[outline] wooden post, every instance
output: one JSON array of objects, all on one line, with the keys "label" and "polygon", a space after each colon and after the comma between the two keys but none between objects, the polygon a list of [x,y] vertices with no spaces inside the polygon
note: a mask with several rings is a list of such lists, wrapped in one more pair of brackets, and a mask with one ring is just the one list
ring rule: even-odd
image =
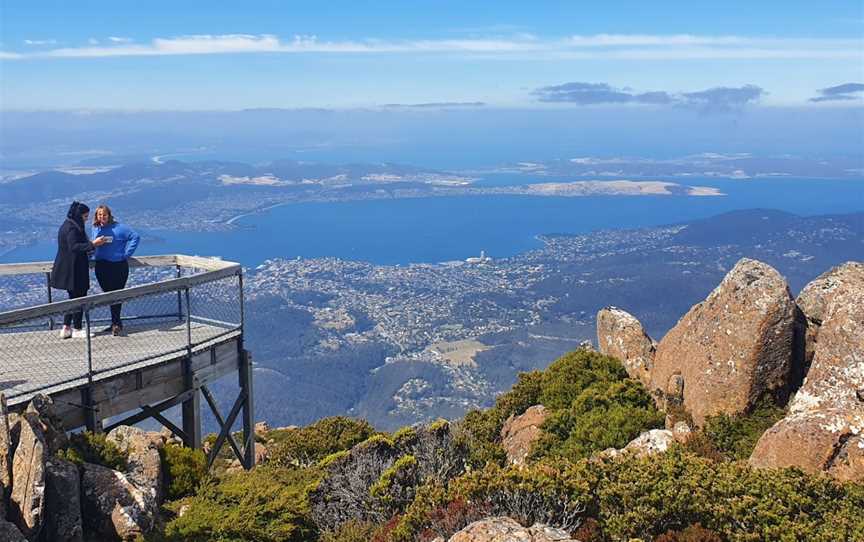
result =
[{"label": "wooden post", "polygon": [[243,347],[242,338],[238,343],[240,364],[239,371],[239,382],[241,393],[245,394],[242,413],[243,427],[243,436],[244,468],[249,469],[255,466],[254,417],[253,390],[253,380],[251,356]]}]

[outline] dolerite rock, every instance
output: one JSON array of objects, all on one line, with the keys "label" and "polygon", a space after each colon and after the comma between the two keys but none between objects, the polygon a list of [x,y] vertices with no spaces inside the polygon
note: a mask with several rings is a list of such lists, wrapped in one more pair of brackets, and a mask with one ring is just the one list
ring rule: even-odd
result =
[{"label": "dolerite rock", "polygon": [[492,517],[483,520],[474,522],[452,536],[448,542],[576,542],[565,531],[537,523],[529,528],[523,527],[516,521],[508,517]]},{"label": "dolerite rock", "polygon": [[7,542],[27,542],[27,540],[20,531],[13,523],[0,519],[0,541]]},{"label": "dolerite rock", "polygon": [[820,409],[792,414],[782,419],[764,433],[758,442],[749,460],[751,465],[758,468],[772,468],[797,467],[809,473],[823,472],[841,480],[864,482],[864,413],[851,414],[843,410],[829,409]]},{"label": "dolerite rock", "polygon": [[46,491],[45,506],[46,518],[41,537],[44,542],[81,542],[83,538],[83,532],[81,512],[80,487],[79,471],[76,465],[68,461],[53,457],[46,462]]},{"label": "dolerite rock", "polygon": [[639,321],[633,316],[624,310],[614,307],[607,307],[600,310],[596,316],[598,343],[600,353],[621,360],[629,376],[639,380],[646,385],[650,385],[656,345],[647,334]]},{"label": "dolerite rock", "polygon": [[11,493],[12,471],[12,441],[10,433],[9,418],[5,395],[0,394],[0,519],[7,518],[6,501]]},{"label": "dolerite rock", "polygon": [[643,457],[660,453],[665,452],[676,439],[672,430],[664,429],[654,429],[643,433],[629,443],[622,449],[609,448],[599,453],[600,457],[615,458],[624,455],[639,457]]},{"label": "dolerite rock", "polygon": [[505,421],[501,431],[502,446],[506,452],[508,464],[520,466],[525,464],[530,453],[534,442],[540,437],[541,433],[540,425],[544,422],[547,416],[547,411],[543,405],[534,405],[518,416],[512,415]]},{"label": "dolerite rock", "polygon": [[36,416],[45,439],[49,456],[53,455],[60,450],[68,447],[69,441],[61,422],[54,409],[54,405],[53,400],[43,394],[38,394],[32,398],[25,411]]},{"label": "dolerite rock", "polygon": [[137,486],[140,490],[149,494],[156,502],[161,503],[164,494],[162,466],[159,450],[163,443],[162,435],[155,432],[147,432],[135,427],[127,426],[119,426],[107,434],[107,440],[115,444],[120,450],[128,455],[127,466],[125,473],[129,480]]},{"label": "dolerite rock", "polygon": [[17,438],[12,464],[12,486],[9,517],[29,540],[35,540],[42,526],[44,518],[46,475],[47,448],[38,417],[30,412],[16,417],[15,426],[12,432]]},{"label": "dolerite rock", "polygon": [[694,306],[658,344],[655,357],[650,388],[656,397],[670,393],[670,384],[677,388],[683,384],[683,404],[697,425],[702,425],[707,416],[720,413],[735,414],[747,411],[766,392],[782,394],[788,390],[792,373],[792,361],[796,308],[785,281],[776,270],[764,263],[744,258],[739,261],[718,286],[704,301]]},{"label": "dolerite rock", "polygon": [[838,479],[864,482],[864,378],[864,276],[851,280],[845,280],[834,288],[818,332],[812,364],[803,385],[790,402],[789,414],[762,435],[750,458],[751,465],[758,467],[782,467],[795,466],[809,472],[824,472]]},{"label": "dolerite rock", "polygon": [[112,539],[133,540],[151,531],[155,523],[158,506],[151,493],[140,489],[122,473],[102,466],[85,463],[81,480],[83,501],[82,506],[84,522],[87,530]]},{"label": "dolerite rock", "polygon": [[831,302],[838,291],[842,290],[844,283],[859,284],[864,284],[864,264],[857,262],[848,262],[824,273],[806,285],[797,298],[796,303],[805,316],[807,327],[805,339],[805,352],[804,363],[806,367],[811,364],[819,338],[819,332],[828,312]]},{"label": "dolerite rock", "polygon": [[819,329],[812,363],[802,386],[791,401],[790,412],[794,413],[823,408],[843,409],[852,412],[864,412],[864,401],[860,396],[864,390],[864,265],[848,267],[843,280],[835,288]]}]

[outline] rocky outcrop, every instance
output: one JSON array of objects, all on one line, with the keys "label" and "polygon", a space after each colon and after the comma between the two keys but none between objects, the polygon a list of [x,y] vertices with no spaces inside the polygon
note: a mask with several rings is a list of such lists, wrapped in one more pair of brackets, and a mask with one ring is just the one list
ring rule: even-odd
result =
[{"label": "rocky outcrop", "polygon": [[836,283],[830,302],[818,331],[811,365],[805,381],[790,403],[790,412],[795,413],[823,408],[831,408],[857,412],[864,411],[864,364],[864,265],[849,266],[842,282]]},{"label": "rocky outcrop", "polygon": [[864,482],[864,413],[852,414],[845,411],[832,409],[821,409],[789,415],[781,420],[763,434],[750,457],[750,465],[759,468],[797,467],[809,473],[823,472],[841,480]]},{"label": "rocky outcrop", "polygon": [[804,311],[808,316],[808,330],[810,322],[820,322],[814,335],[812,363],[804,383],[790,402],[789,415],[764,433],[758,442],[750,459],[752,465],[758,467],[782,467],[795,466],[809,472],[823,472],[842,480],[864,481],[864,275],[861,264],[847,264],[818,279],[806,287],[800,299],[804,299]]},{"label": "rocky outcrop", "polygon": [[656,345],[647,334],[639,321],[633,316],[624,310],[614,307],[606,307],[599,311],[596,318],[599,353],[621,360],[629,376],[639,380],[647,386],[651,381],[651,371],[653,366]]},{"label": "rocky outcrop", "polygon": [[0,541],[7,542],[27,542],[27,540],[20,531],[13,523],[0,519]]},{"label": "rocky outcrop", "polygon": [[147,493],[154,501],[161,502],[164,494],[162,466],[159,450],[163,444],[161,434],[153,432],[146,432],[138,428],[129,426],[118,426],[107,435],[107,440],[115,444],[121,452],[128,454],[127,467],[124,473],[130,481],[136,485],[139,490]]},{"label": "rocky outcrop", "polygon": [[35,540],[42,526],[45,515],[46,461],[48,457],[47,448],[38,418],[35,414],[27,413],[15,417],[15,423],[11,433],[15,442],[12,471],[12,486],[9,517],[17,526],[24,536],[31,540]]},{"label": "rocky outcrop", "polygon": [[88,529],[102,536],[124,540],[133,540],[149,532],[154,526],[158,509],[158,505],[153,495],[149,492],[141,489],[122,473],[102,466],[85,463],[81,480],[83,501],[82,507],[85,524]]},{"label": "rocky outcrop", "polygon": [[472,523],[452,536],[448,542],[576,542],[568,533],[562,530],[540,524],[536,524],[529,528],[524,527],[514,520],[507,517],[493,517]]},{"label": "rocky outcrop", "polygon": [[47,448],[48,454],[53,456],[57,451],[66,448],[70,442],[59,418],[55,413],[53,401],[49,397],[39,394],[32,398],[25,411],[33,415],[31,419],[38,423],[44,437]]},{"label": "rocky outcrop", "polygon": [[520,466],[525,464],[530,453],[534,442],[540,437],[541,433],[540,425],[546,420],[547,412],[543,405],[534,405],[518,416],[512,415],[505,421],[501,431],[502,446],[506,452],[508,464]]},{"label": "rocky outcrop", "polygon": [[804,363],[806,367],[811,364],[819,339],[819,332],[823,323],[826,319],[829,307],[834,298],[835,294],[843,289],[843,285],[847,283],[856,284],[864,284],[864,264],[857,262],[848,262],[824,273],[806,285],[797,298],[796,303],[806,319],[806,326]]},{"label": "rocky outcrop", "polygon": [[745,258],[739,261],[718,286],[704,301],[692,307],[657,345],[650,388],[657,397],[680,392],[684,408],[692,415],[694,423],[701,425],[707,416],[720,413],[735,414],[747,411],[764,393],[782,393],[789,388],[792,368],[796,308],[785,281],[777,271],[766,264]]},{"label": "rocky outcrop", "polygon": [[46,462],[46,492],[45,503],[46,518],[41,537],[44,542],[81,542],[83,538],[83,529],[81,513],[80,486],[79,472],[77,466],[71,462],[53,457]]}]

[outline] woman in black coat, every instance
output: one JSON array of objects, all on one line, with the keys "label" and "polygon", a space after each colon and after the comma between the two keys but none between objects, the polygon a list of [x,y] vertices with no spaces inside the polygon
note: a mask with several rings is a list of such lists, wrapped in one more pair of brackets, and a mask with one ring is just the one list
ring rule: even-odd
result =
[{"label": "woman in black coat", "polygon": [[[58,248],[51,274],[51,287],[66,290],[70,299],[85,297],[89,288],[89,253],[93,251],[95,247],[104,244],[105,240],[100,237],[91,242],[88,238],[84,226],[89,216],[89,207],[82,203],[73,201],[67,214],[67,218],[58,230]],[[80,337],[86,336],[82,328],[82,311],[78,310],[64,316],[64,323],[61,333],[61,338]]]}]

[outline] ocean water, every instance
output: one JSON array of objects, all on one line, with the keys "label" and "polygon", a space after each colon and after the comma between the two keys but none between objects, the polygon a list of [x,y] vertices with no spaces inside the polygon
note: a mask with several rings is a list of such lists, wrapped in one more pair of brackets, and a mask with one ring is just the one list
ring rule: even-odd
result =
[{"label": "ocean water", "polygon": [[[537,235],[548,233],[583,233],[599,229],[628,228],[669,224],[706,217],[733,210],[757,208],[775,209],[803,215],[834,214],[864,211],[864,179],[851,180],[783,179],[757,180],[686,179],[683,184],[719,187],[727,196],[707,197],[647,196],[635,197],[575,197],[473,196],[291,204],[239,219],[237,231],[215,233],[156,231],[146,232],[164,241],[142,243],[139,255],[181,253],[221,257],[253,267],[270,258],[295,258],[334,257],[385,264],[429,263],[463,259],[485,250],[492,257],[506,257],[540,246]],[[18,249],[0,258],[0,262],[50,260],[56,250],[52,242]],[[513,184],[522,176],[498,176],[488,184]]]}]

